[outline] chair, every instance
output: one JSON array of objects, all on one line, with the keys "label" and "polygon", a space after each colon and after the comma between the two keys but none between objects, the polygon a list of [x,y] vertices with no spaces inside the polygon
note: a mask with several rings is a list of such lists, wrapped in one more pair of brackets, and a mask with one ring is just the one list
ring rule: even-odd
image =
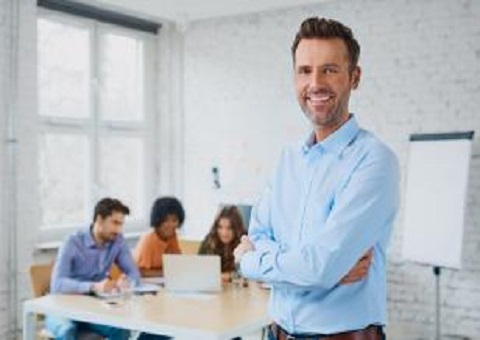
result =
[{"label": "chair", "polygon": [[119,267],[114,263],[113,263],[110,269],[110,278],[113,280],[118,280],[123,273]]},{"label": "chair", "polygon": [[[51,274],[53,266],[53,263],[46,264],[35,264],[30,266],[29,270],[30,282],[33,295],[34,298],[37,298],[47,294],[49,291],[50,286]],[[53,339],[53,335],[46,329],[42,326],[38,332],[37,337],[41,339]],[[39,315],[36,319],[43,322],[44,317]]]},{"label": "chair", "polygon": [[49,292],[51,275],[52,270],[53,266],[53,263],[49,263],[47,264],[37,264],[31,265],[29,269],[30,281],[32,292],[35,298],[45,295]]},{"label": "chair", "polygon": [[201,242],[200,241],[186,240],[179,240],[179,244],[182,254],[198,254]]},{"label": "chair", "polygon": [[[46,264],[34,264],[30,266],[29,271],[30,281],[33,297],[36,298],[43,296],[49,293],[51,277],[51,273],[53,268],[53,262]],[[79,339],[88,340],[100,340],[104,338],[99,335],[91,332],[82,332],[79,335]],[[37,338],[42,339],[54,339],[53,335],[42,325],[40,329],[37,333]],[[44,316],[39,315],[36,319],[43,322]]]}]

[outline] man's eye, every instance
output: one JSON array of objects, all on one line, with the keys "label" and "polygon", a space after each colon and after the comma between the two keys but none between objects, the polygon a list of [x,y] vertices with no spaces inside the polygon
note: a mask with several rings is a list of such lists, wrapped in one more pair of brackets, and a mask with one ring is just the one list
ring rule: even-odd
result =
[{"label": "man's eye", "polygon": [[336,68],[332,68],[328,67],[324,69],[324,73],[327,74],[331,74],[338,73],[338,70]]}]

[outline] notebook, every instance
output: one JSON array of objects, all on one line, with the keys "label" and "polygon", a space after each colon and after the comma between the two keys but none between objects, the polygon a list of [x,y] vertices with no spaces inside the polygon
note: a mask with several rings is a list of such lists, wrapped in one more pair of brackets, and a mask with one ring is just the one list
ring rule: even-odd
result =
[{"label": "notebook", "polygon": [[[131,289],[131,293],[136,294],[155,293],[159,290],[159,286],[151,283],[140,282],[139,284],[132,287]],[[96,292],[95,295],[100,298],[109,299],[114,299],[119,298],[125,295],[125,294],[126,293],[121,291],[117,289],[109,292]]]},{"label": "notebook", "polygon": [[216,255],[183,255],[163,254],[163,268],[165,283],[165,288],[170,291],[179,292],[216,292],[220,291],[222,287],[221,280],[221,270],[220,257]]}]

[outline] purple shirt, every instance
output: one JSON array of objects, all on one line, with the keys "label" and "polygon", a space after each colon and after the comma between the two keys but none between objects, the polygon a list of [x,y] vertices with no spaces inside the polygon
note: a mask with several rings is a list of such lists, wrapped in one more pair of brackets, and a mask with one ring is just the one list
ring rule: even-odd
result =
[{"label": "purple shirt", "polygon": [[119,235],[114,241],[106,243],[102,246],[96,244],[92,234],[91,227],[74,233],[70,235],[59,251],[52,274],[50,292],[53,293],[87,293],[91,291],[91,287],[93,283],[99,282],[108,277],[113,263],[116,263],[121,270],[131,279],[137,282],[140,276],[138,269],[133,259],[129,248],[123,236]]}]

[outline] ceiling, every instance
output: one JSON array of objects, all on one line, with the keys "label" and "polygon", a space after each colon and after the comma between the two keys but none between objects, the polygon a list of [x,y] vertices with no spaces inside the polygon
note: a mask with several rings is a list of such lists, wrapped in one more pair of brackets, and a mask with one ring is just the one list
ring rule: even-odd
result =
[{"label": "ceiling", "polygon": [[158,19],[165,19],[179,23],[186,23],[197,20],[214,18],[246,13],[285,8],[323,2],[329,1],[327,0],[82,0],[82,2],[101,4],[109,8],[120,10],[125,10],[131,13]]}]

